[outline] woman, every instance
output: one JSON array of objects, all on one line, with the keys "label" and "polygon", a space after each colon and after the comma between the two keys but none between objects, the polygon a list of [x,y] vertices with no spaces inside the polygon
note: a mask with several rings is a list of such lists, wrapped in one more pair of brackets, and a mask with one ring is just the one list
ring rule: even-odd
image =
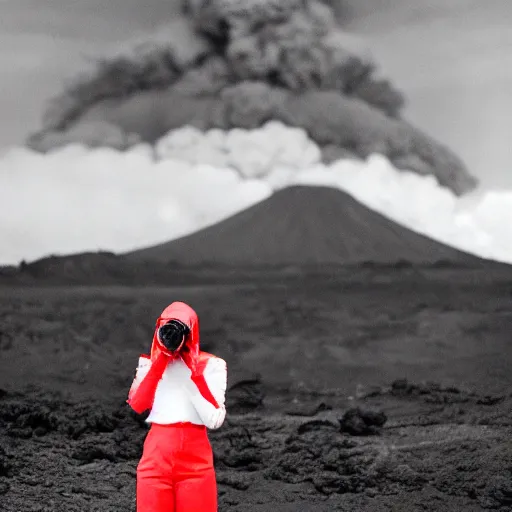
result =
[{"label": "woman", "polygon": [[151,426],[145,441],[143,454],[137,468],[137,512],[217,512],[217,490],[212,451],[206,429],[218,429],[223,423],[226,415],[225,396],[227,381],[227,368],[225,360],[199,350],[199,329],[198,316],[192,308],[183,302],[174,302],[163,311],[156,324],[150,355],[141,354],[135,378],[130,389],[127,402],[138,414],[150,409],[150,414],[146,420]]}]

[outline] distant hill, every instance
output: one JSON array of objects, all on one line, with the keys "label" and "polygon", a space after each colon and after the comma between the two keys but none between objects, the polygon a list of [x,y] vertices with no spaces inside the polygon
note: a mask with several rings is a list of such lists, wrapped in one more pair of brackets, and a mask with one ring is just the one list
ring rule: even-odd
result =
[{"label": "distant hill", "polygon": [[442,244],[399,225],[376,212],[369,209],[341,190],[327,187],[293,186],[277,192],[267,199],[217,224],[176,240],[125,254],[126,258],[140,261],[171,262],[181,265],[221,264],[226,265],[262,265],[359,264],[367,262],[387,264],[403,261],[420,264],[432,264],[442,260],[457,263],[472,264],[483,260]]},{"label": "distant hill", "polygon": [[232,285],[243,283],[283,282],[289,279],[336,279],[360,283],[374,274],[398,280],[410,271],[419,272],[416,277],[424,279],[446,276],[454,279],[453,270],[478,271],[473,277],[480,281],[509,279],[512,266],[480,258],[445,245],[397,224],[360,203],[340,189],[316,186],[292,186],[275,193],[269,198],[223,221],[184,237],[165,243],[121,254],[100,251],[66,255],[53,255],[31,262],[22,262],[18,267],[0,267],[0,286],[33,285],[81,285],[102,286],[115,285]]}]

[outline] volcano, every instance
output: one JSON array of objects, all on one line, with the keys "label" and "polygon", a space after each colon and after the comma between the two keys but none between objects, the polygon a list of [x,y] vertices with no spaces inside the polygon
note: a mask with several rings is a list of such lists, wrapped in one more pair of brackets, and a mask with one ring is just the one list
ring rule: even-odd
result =
[{"label": "volcano", "polygon": [[304,186],[300,185],[286,188],[276,192],[269,198],[216,224],[186,236],[165,243],[134,251],[126,254],[129,259],[188,265],[218,264],[225,265],[310,265],[326,264],[343,265],[370,262],[384,264],[393,264],[400,261],[406,261],[417,264],[432,264],[444,261],[459,264],[477,264],[481,259],[435,241],[398,224],[365,206],[341,190],[323,186]]}]

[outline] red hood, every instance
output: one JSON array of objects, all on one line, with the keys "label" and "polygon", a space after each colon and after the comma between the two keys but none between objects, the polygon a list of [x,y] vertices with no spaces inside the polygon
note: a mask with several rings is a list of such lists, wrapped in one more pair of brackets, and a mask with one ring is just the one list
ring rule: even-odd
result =
[{"label": "red hood", "polygon": [[186,343],[190,359],[194,362],[199,356],[200,347],[199,338],[199,322],[197,313],[189,306],[182,302],[174,302],[166,307],[157,320],[153,337],[150,356],[152,361],[155,361],[162,352],[167,355],[171,355],[158,338],[158,329],[163,325],[174,319],[182,322],[188,326],[191,331]]},{"label": "red hood", "polygon": [[[127,402],[136,412],[140,413],[152,406],[157,386],[169,361],[169,357],[181,357],[191,371],[191,378],[196,384],[202,395],[216,407],[220,407],[207,386],[203,373],[208,360],[213,355],[199,351],[199,325],[198,316],[192,308],[183,302],[174,302],[165,309],[157,320],[151,348],[150,357],[152,364],[147,374],[140,384],[132,385]],[[185,350],[181,349],[179,355],[173,356],[158,339],[158,329],[172,319],[181,321],[189,327],[191,332],[186,341]]]}]

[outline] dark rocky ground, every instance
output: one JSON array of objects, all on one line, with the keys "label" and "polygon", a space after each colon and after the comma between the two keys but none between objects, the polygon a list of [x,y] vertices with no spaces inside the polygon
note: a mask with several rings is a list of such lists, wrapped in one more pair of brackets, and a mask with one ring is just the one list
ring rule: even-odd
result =
[{"label": "dark rocky ground", "polygon": [[0,286],[0,511],[134,511],[135,470],[147,429],[142,421],[124,403],[139,353],[148,349],[155,318],[173,299],[189,302],[200,314],[204,347],[227,359],[229,371],[228,416],[222,428],[209,433],[215,453],[221,511],[443,511],[512,510],[512,271],[403,268],[367,270],[265,279],[237,280],[215,284],[172,287]]}]

